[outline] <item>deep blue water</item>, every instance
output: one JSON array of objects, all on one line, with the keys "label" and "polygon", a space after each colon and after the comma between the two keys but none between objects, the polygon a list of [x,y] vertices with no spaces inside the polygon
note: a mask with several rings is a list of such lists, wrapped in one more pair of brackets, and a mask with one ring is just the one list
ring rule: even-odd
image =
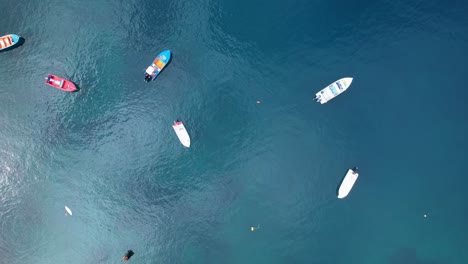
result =
[{"label": "deep blue water", "polygon": [[[129,263],[230,263],[403,264],[468,263],[468,208],[465,203],[468,123],[467,91],[468,3],[461,1],[216,1],[20,1],[0,1],[0,35],[15,33],[24,37],[24,45],[0,54],[0,263],[118,263],[128,248],[136,251]],[[347,92],[322,106],[312,101],[316,92],[341,77],[355,77]],[[156,80],[148,85],[143,80],[143,72],[160,51],[167,49],[173,52],[173,60]],[[336,189],[348,167],[360,166],[360,177],[350,195],[345,200],[336,199]],[[43,85],[43,78],[48,72],[71,79],[82,89],[72,95]],[[183,149],[170,126],[176,118],[183,120],[192,140],[191,149]],[[65,204],[73,210],[73,217],[64,217]],[[261,229],[251,232],[249,227],[259,225]]]}]

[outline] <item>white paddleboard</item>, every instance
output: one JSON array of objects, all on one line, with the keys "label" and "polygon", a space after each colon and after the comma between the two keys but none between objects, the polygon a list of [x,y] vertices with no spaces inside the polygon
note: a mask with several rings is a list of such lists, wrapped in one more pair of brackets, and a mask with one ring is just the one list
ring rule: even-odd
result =
[{"label": "white paddleboard", "polygon": [[65,207],[65,208],[65,209],[67,213],[71,216],[72,215],[72,211],[70,210],[71,209],[66,206]]},{"label": "white paddleboard", "polygon": [[349,193],[353,187],[359,175],[357,171],[357,168],[356,167],[352,169],[349,169],[343,180],[343,181],[340,186],[338,192],[338,198],[340,198],[341,199],[346,197]]},{"label": "white paddleboard", "polygon": [[190,147],[190,138],[182,122],[178,120],[174,122],[173,127],[174,130],[179,139],[183,146],[188,147],[186,148]]}]

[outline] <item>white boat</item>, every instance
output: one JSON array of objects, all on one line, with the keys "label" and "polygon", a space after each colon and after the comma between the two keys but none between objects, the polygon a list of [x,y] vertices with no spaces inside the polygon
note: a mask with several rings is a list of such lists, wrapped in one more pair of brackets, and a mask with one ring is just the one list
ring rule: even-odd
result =
[{"label": "white boat", "polygon": [[334,98],[348,89],[348,88],[351,84],[353,80],[353,78],[343,78],[334,82],[317,93],[316,92],[316,97],[313,99],[316,101],[322,104],[323,104]]},{"label": "white boat", "polygon": [[183,146],[188,147],[186,148],[190,147],[190,138],[182,122],[178,120],[174,122],[173,127],[174,130]]},{"label": "white boat", "polygon": [[66,206],[65,205],[65,209],[68,215],[72,216],[72,211]]},{"label": "white boat", "polygon": [[341,198],[345,198],[348,195],[356,181],[358,177],[358,168],[356,167],[352,168],[354,169],[349,169],[342,182],[339,188],[338,193],[338,198],[343,199]]}]

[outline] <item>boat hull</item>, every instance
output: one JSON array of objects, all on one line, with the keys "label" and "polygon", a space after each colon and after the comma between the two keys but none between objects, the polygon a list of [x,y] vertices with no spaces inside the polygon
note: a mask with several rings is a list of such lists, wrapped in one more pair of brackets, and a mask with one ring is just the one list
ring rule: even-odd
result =
[{"label": "boat hull", "polygon": [[188,148],[190,147],[190,138],[182,122],[177,120],[177,121],[174,122],[173,127],[174,130],[180,141],[182,145]]},{"label": "boat hull", "polygon": [[169,62],[171,58],[171,54],[170,50],[165,50],[158,55],[150,66],[146,69],[145,74],[145,81],[149,82],[155,80],[156,78],[166,66]]},{"label": "boat hull", "polygon": [[58,76],[52,75],[49,74],[47,78],[46,76],[45,84],[55,88],[61,90],[68,92],[73,92],[78,90],[73,82]]},{"label": "boat hull", "polygon": [[338,193],[338,198],[341,199],[345,198],[349,193],[353,187],[359,175],[357,171],[352,169],[349,169],[344,178],[339,188]]},{"label": "boat hull", "polygon": [[12,47],[19,43],[20,37],[14,34],[10,34],[8,35],[7,35],[0,37],[0,50],[4,50]]},{"label": "boat hull", "polygon": [[316,92],[316,96],[314,100],[322,104],[323,104],[331,100],[339,95],[348,89],[348,88],[351,84],[353,80],[354,79],[349,77],[347,78],[343,78],[336,81],[321,90],[317,93]]},{"label": "boat hull", "polygon": [[72,211],[70,210],[71,209],[66,206],[65,207],[65,208],[65,209],[67,213],[71,216],[72,216]]}]

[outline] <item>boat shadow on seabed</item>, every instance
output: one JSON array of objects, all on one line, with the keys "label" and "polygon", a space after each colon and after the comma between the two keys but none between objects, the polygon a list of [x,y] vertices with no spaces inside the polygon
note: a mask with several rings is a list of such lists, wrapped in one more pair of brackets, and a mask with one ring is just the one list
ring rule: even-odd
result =
[{"label": "boat shadow on seabed", "polygon": [[23,37],[19,37],[18,43],[13,46],[7,48],[2,50],[0,50],[0,53],[7,52],[5,51],[10,51],[22,46],[25,43],[25,39]]}]

